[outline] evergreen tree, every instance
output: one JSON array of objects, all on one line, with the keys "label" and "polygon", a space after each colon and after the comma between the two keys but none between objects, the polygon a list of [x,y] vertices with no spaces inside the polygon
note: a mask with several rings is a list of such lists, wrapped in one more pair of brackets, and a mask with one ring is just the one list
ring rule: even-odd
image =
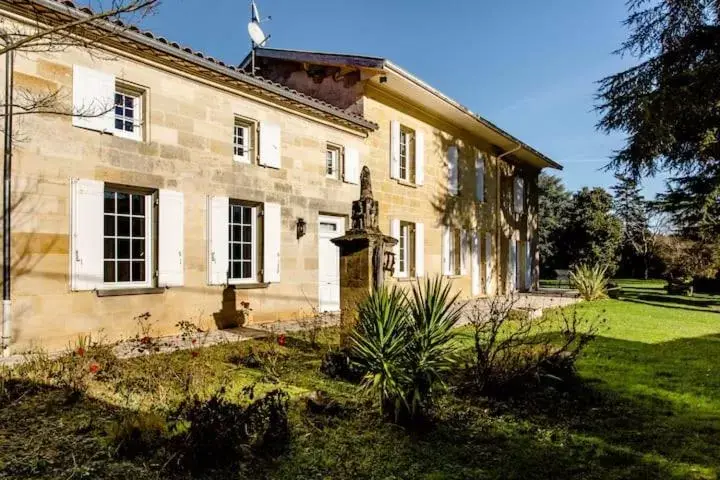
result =
[{"label": "evergreen tree", "polygon": [[649,212],[648,203],[641,194],[641,188],[639,182],[630,176],[616,175],[617,184],[611,187],[614,195],[614,208],[615,214],[622,223],[623,235],[621,258],[622,256],[621,269],[623,273],[634,277],[638,264],[642,266],[643,276],[647,278],[649,261],[647,257],[650,253],[647,243],[649,239],[649,229],[648,220]]},{"label": "evergreen tree", "polygon": [[664,170],[674,176],[669,183],[669,193],[661,197],[661,204],[685,230],[700,236],[720,233],[720,117],[720,0],[629,0],[629,15],[625,23],[632,33],[617,53],[635,56],[640,64],[600,81],[598,108],[603,115],[598,127],[605,132],[621,131],[627,135],[627,143],[614,156],[609,167],[633,177],[651,175]]},{"label": "evergreen tree", "polygon": [[560,254],[561,247],[559,243],[567,218],[567,211],[571,203],[572,195],[566,189],[559,177],[547,174],[541,173],[538,180],[539,201],[538,247],[540,256],[541,276],[552,279],[554,269],[563,269],[567,267],[563,262],[563,258]]},{"label": "evergreen tree", "polygon": [[593,265],[598,264],[608,267],[608,274],[613,275],[617,269],[619,257],[619,251],[622,241],[622,228],[621,221],[612,213],[613,197],[601,187],[590,189],[586,187],[573,195],[572,203],[567,213],[567,222],[562,235],[560,245],[561,253],[565,258],[567,265],[572,266],[583,264]]}]

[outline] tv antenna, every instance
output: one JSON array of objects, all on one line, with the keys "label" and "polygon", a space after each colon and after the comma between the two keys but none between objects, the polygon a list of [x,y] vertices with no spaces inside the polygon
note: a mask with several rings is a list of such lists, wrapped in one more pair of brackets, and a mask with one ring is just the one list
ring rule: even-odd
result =
[{"label": "tv antenna", "polygon": [[248,31],[251,41],[251,74],[255,76],[256,69],[255,65],[256,49],[265,46],[270,37],[269,35],[266,36],[261,27],[260,24],[264,22],[272,19],[272,17],[261,18],[256,4],[254,0],[251,0],[251,20],[248,24]]}]

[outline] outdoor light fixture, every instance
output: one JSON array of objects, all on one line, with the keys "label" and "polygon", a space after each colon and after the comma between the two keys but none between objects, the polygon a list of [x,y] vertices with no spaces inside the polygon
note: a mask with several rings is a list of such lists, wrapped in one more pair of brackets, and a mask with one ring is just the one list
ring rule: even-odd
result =
[{"label": "outdoor light fixture", "polygon": [[299,239],[305,235],[306,231],[306,223],[304,219],[299,217],[296,223],[297,239]]},{"label": "outdoor light fixture", "polygon": [[384,253],[384,262],[383,269],[386,271],[390,272],[394,271],[395,265],[395,254],[394,252],[390,250],[386,250]]}]

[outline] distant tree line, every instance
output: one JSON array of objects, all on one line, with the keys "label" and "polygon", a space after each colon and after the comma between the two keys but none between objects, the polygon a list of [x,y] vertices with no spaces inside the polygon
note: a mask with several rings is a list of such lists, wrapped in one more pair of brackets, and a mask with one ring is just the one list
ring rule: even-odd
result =
[{"label": "distant tree line", "polygon": [[667,211],[668,195],[662,194],[652,201],[644,199],[639,181],[630,176],[616,175],[616,183],[609,192],[602,188],[583,188],[576,192],[568,191],[559,177],[542,173],[539,180],[539,249],[541,260],[541,275],[545,278],[554,278],[556,269],[570,269],[580,265],[599,265],[607,267],[609,276],[643,278],[665,278],[671,281],[697,281],[709,284],[720,277],[720,243],[713,238],[698,234],[699,230],[686,227],[686,223],[678,224],[673,221],[673,215]]}]

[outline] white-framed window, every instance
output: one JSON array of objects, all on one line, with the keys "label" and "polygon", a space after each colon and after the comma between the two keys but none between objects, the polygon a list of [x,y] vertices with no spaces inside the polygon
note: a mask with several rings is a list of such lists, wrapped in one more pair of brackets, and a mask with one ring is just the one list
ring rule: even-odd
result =
[{"label": "white-framed window", "polygon": [[143,96],[142,92],[124,87],[116,86],[114,104],[114,135],[141,141],[143,137]]},{"label": "white-framed window", "polygon": [[233,157],[235,161],[242,163],[252,163],[251,159],[253,150],[254,128],[254,123],[248,120],[236,116],[234,121],[233,140]]},{"label": "white-framed window", "polygon": [[326,177],[335,179],[339,179],[341,177],[340,168],[341,163],[342,151],[341,147],[336,145],[328,144],[326,148],[325,159],[325,171]]},{"label": "white-framed window", "polygon": [[251,204],[232,200],[229,204],[229,222],[228,257],[229,262],[228,269],[228,283],[257,283],[257,250],[258,240],[257,235],[258,205]]},{"label": "white-framed window", "polygon": [[400,130],[399,170],[399,177],[400,179],[410,183],[414,182],[415,176],[414,131],[401,125]]},{"label": "white-framed window", "polygon": [[104,194],[103,275],[103,284],[104,288],[141,287],[150,287],[153,282],[153,257],[152,253],[153,237],[153,199],[156,193],[132,189],[105,186]]},{"label": "white-framed window", "polygon": [[462,230],[455,228],[450,229],[449,253],[449,257],[448,261],[449,265],[449,273],[452,275],[461,275],[462,271],[461,265],[462,263]]},{"label": "white-framed window", "polygon": [[400,225],[398,251],[398,276],[405,277],[414,277],[416,269],[415,264],[416,255],[415,254],[415,224],[410,222],[401,221]]}]

